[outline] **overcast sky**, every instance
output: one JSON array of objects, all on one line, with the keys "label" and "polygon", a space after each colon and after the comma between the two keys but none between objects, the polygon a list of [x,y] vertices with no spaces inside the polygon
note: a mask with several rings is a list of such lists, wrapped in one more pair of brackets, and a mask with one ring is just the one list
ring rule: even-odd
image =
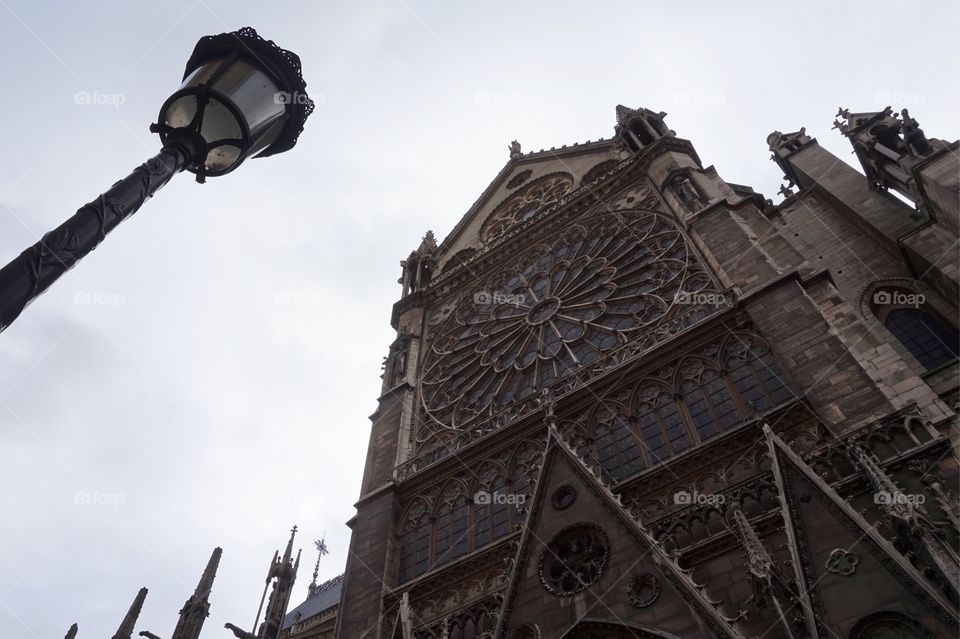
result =
[{"label": "overcast sky", "polygon": [[6,639],[58,638],[77,620],[81,639],[110,637],[140,586],[151,589],[137,628],[168,636],[214,545],[225,548],[204,637],[227,637],[224,621],[251,626],[269,559],[298,523],[304,556],[293,604],[303,600],[315,557],[310,540],[326,533],[330,553],[321,564],[321,580],[343,571],[350,534],[344,523],[354,512],[383,356],[392,338],[389,309],[398,296],[399,262],[430,228],[442,239],[508,159],[507,144],[516,137],[526,151],[611,136],[616,103],[669,112],[667,123],[729,182],[751,185],[775,199],[781,176],[763,142],[770,131],[806,128],[823,145],[849,161],[849,146],[830,125],[839,105],[858,111],[907,106],[930,137],[958,138],[958,2],[623,2],[452,2],[407,0],[350,3],[216,0],[145,2],[0,0],[0,66],[4,87],[0,110],[0,261],[7,262],[158,149],[148,127],[166,96],[175,89],[197,38],[250,25],[301,56],[309,91],[319,104],[293,152],[244,165],[236,173],[197,185],[188,174],[178,177],[0,335],[0,633]]}]

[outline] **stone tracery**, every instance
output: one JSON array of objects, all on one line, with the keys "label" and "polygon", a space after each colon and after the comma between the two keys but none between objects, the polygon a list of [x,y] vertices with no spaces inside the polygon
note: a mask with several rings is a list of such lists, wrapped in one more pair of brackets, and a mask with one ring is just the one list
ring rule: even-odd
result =
[{"label": "stone tracery", "polygon": [[474,294],[463,299],[433,340],[420,386],[426,422],[418,432],[418,450],[433,437],[478,423],[582,367],[696,305],[676,300],[677,294],[713,290],[711,278],[695,258],[681,230],[666,216],[648,212],[602,214],[586,219],[527,251],[513,267],[478,283]]},{"label": "stone tracery", "polygon": [[485,242],[495,240],[515,224],[529,220],[542,208],[555,202],[572,188],[574,181],[570,174],[562,172],[547,174],[531,182],[511,195],[498,206],[484,223],[481,233],[481,239]]}]

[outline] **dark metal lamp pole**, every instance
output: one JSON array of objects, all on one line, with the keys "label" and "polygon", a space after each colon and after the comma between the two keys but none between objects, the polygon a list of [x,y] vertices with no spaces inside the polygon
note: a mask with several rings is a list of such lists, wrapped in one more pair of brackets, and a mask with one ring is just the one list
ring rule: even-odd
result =
[{"label": "dark metal lamp pole", "polygon": [[314,105],[306,93],[299,57],[260,37],[253,28],[245,27],[239,31],[201,38],[187,64],[182,86],[162,106],[158,122],[149,128],[160,135],[162,150],[50,233],[0,270],[0,333],[11,324],[31,301],[45,291],[52,283],[98,245],[113,228],[136,211],[175,175],[185,169],[195,174],[198,182],[233,171],[249,156],[265,157],[292,149]]}]

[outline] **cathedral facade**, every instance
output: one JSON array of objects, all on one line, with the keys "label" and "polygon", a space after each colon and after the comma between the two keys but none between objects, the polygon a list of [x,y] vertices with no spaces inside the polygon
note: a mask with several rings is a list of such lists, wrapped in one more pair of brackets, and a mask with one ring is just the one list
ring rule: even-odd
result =
[{"label": "cathedral facade", "polygon": [[822,639],[953,638],[958,632],[957,412],[958,408],[958,144],[927,137],[909,112],[839,113],[835,125],[852,143],[864,172],[849,167],[801,131],[769,135],[769,149],[788,180],[779,205],[703,166],[692,144],[667,127],[663,113],[618,107],[612,138],[526,154],[515,141],[505,166],[442,243],[429,233],[403,263],[402,296],[391,313],[397,336],[385,361],[382,392],[372,427],[336,624],[338,638],[427,639],[503,638]]}]

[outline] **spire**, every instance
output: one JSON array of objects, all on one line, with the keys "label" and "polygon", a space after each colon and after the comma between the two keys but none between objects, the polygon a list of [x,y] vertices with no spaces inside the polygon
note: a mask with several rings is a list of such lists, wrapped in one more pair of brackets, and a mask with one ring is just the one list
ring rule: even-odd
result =
[{"label": "spire", "polygon": [[819,595],[817,582],[811,580],[809,569],[810,543],[804,527],[810,524],[807,511],[798,507],[801,492],[821,501],[838,520],[859,533],[858,543],[868,549],[880,562],[895,583],[899,583],[905,596],[915,596],[954,628],[960,617],[954,603],[905,557],[898,550],[875,526],[868,523],[861,513],[845,500],[792,449],[775,434],[768,424],[762,428],[766,439],[774,478],[780,497],[781,511],[796,573],[798,591],[807,622],[808,633],[814,637],[819,628],[821,637],[826,632],[821,617],[813,614],[813,597],[819,597],[817,606],[822,606],[825,600]]},{"label": "spire", "polygon": [[73,623],[68,630],[67,634],[65,635],[64,639],[75,639],[78,631],[78,627],[77,623]]},{"label": "spire", "polygon": [[[273,581],[273,588],[270,594],[263,620],[258,629],[253,633],[245,631],[230,622],[224,626],[231,630],[238,639],[279,639],[284,617],[289,603],[299,566],[301,552],[298,551],[295,561],[292,560],[293,542],[298,529],[295,525],[282,556],[278,561],[279,552],[275,552],[273,559],[268,570],[264,595]],[[259,619],[260,610],[258,610],[256,624]]]},{"label": "spire", "polygon": [[141,610],[148,591],[145,587],[140,589],[135,599],[117,630],[111,639],[130,639]]},{"label": "spire", "polygon": [[[282,566],[288,564],[291,560],[293,544],[295,536],[298,530],[298,526],[294,525],[291,530],[291,534],[284,552],[281,562]],[[279,566],[280,564],[274,564],[275,568]]]},{"label": "spire", "polygon": [[882,111],[853,113],[843,108],[839,109],[833,128],[837,129],[849,140],[872,187],[881,190],[893,188],[919,206],[924,202],[924,192],[917,183],[915,171],[937,152],[948,147],[942,140],[927,138],[916,119],[912,117],[907,109],[902,109],[898,114],[888,105]]},{"label": "spire", "polygon": [[759,609],[763,610],[769,605],[773,608],[780,623],[787,633],[786,637],[795,638],[804,636],[804,619],[799,607],[801,603],[792,586],[780,572],[749,520],[738,505],[733,512],[734,523],[746,554],[747,566],[753,590],[752,600]]},{"label": "spire", "polygon": [[222,549],[218,547],[213,550],[193,595],[189,597],[183,607],[179,612],[179,619],[170,639],[198,639],[205,620],[209,614],[210,605],[208,601],[221,557]]},{"label": "spire", "polygon": [[908,494],[902,491],[896,483],[880,466],[871,454],[861,446],[857,445],[852,450],[852,456],[866,474],[874,490],[874,502],[881,506],[893,535],[894,546],[921,569],[926,577],[938,585],[955,603],[960,599],[956,585],[960,580],[960,568],[955,552],[938,538],[936,525],[925,516],[919,509],[921,495]]},{"label": "spire", "polygon": [[322,538],[313,542],[318,553],[313,573],[311,582],[308,588],[308,598],[316,595],[320,590],[317,583],[319,572],[320,561],[322,557],[329,553],[325,543],[325,533]]}]

